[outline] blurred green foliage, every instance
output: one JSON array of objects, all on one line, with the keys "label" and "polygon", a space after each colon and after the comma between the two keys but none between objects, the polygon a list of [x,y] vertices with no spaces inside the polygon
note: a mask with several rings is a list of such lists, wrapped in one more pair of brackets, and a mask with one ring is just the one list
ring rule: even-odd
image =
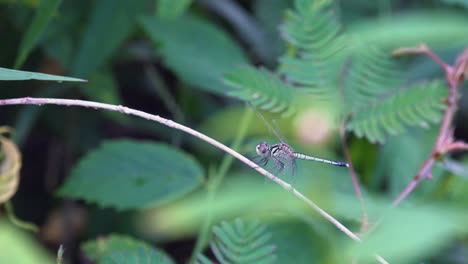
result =
[{"label": "blurred green foliage", "polygon": [[[22,153],[21,185],[12,201],[19,218],[39,224],[41,231],[38,240],[2,219],[0,226],[1,263],[54,263],[53,256],[60,245],[65,244],[64,263],[86,263],[86,258],[101,263],[176,263],[196,261],[210,263],[223,257],[235,263],[250,263],[263,257],[266,263],[375,263],[375,253],[392,263],[465,263],[468,258],[467,237],[467,168],[461,155],[453,155],[433,171],[434,180],[425,182],[398,208],[390,208],[391,201],[408,183],[431,153],[446,92],[443,71],[426,57],[393,59],[388,53],[397,48],[427,44],[448,63],[452,63],[468,42],[468,5],[466,1],[393,1],[261,0],[249,1],[219,0],[65,1],[43,0],[39,1],[0,1],[0,32],[3,37],[0,56],[1,99],[32,96],[83,99],[127,106],[180,121],[252,157],[258,140],[279,141],[259,117],[252,121],[251,112],[243,111],[240,99],[253,104],[297,151],[338,160],[339,126],[346,123],[351,156],[360,179],[371,232],[361,234],[362,244],[351,240],[294,196],[206,144],[170,129],[116,113],[54,106],[1,107],[0,125],[9,125],[17,131],[14,137]],[[361,207],[353,189],[349,170],[299,161],[297,175],[293,180],[295,188],[357,233],[361,224]],[[456,137],[468,141],[466,123],[456,119]],[[76,204],[85,207],[89,215],[72,214]],[[459,116],[465,115],[467,100],[461,97]],[[59,217],[53,212],[61,207],[65,213]],[[103,236],[108,232],[128,234]]]}]

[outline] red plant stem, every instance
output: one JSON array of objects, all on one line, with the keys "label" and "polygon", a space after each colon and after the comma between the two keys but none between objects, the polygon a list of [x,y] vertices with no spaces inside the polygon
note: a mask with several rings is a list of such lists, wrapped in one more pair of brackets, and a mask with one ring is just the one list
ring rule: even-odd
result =
[{"label": "red plant stem", "polygon": [[341,140],[346,161],[349,165],[349,171],[351,176],[353,187],[360,204],[361,210],[362,219],[361,226],[361,232],[363,232],[367,231],[368,221],[368,215],[365,206],[365,204],[360,187],[359,180],[357,176],[356,172],[352,163],[351,156],[350,154],[348,145],[346,141],[344,124],[340,127],[340,132]]},{"label": "red plant stem", "polygon": [[444,62],[425,45],[424,44],[419,47],[419,53],[425,54],[445,70],[447,82],[449,85],[449,94],[446,101],[447,106],[440,126],[438,135],[430,156],[423,164],[419,171],[412,180],[398,196],[393,202],[391,206],[397,206],[402,201],[425,179],[432,178],[431,172],[437,158],[443,153],[447,153],[447,143],[449,147],[453,136],[453,130],[450,128],[456,111],[457,103],[459,80],[455,79],[453,74],[454,72],[452,67]]},{"label": "red plant stem", "polygon": [[448,153],[463,150],[468,150],[468,144],[464,142],[455,142],[444,146],[443,151],[443,153]]}]

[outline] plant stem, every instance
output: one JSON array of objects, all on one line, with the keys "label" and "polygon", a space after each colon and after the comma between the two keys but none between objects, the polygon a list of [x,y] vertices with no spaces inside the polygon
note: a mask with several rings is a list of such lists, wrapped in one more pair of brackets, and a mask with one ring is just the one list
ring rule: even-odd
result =
[{"label": "plant stem", "polygon": [[[214,201],[218,189],[227,172],[231,166],[234,159],[232,155],[225,155],[218,170],[210,180],[208,183],[207,203],[210,204]],[[198,254],[201,253],[204,247],[208,241],[210,236],[210,227],[212,226],[213,216],[212,212],[210,211],[204,220],[196,242],[195,247],[191,256],[189,263],[195,263],[197,258]],[[249,107],[246,106],[242,120],[241,120],[237,134],[231,146],[232,150],[238,150],[246,134],[252,120],[254,111]]]},{"label": "plant stem", "polygon": [[458,57],[457,64],[453,67],[447,64],[439,57],[428,48],[425,44],[421,44],[418,48],[406,48],[400,49],[394,52],[395,55],[408,54],[423,54],[429,57],[437,64],[442,67],[446,75],[446,80],[449,86],[449,94],[446,101],[447,106],[440,126],[438,135],[435,142],[431,153],[428,159],[423,164],[421,168],[411,181],[397,197],[393,202],[391,206],[396,206],[415,190],[415,188],[425,179],[432,178],[431,172],[434,165],[439,156],[446,153],[451,150],[466,149],[465,145],[459,143],[456,145],[452,145],[453,137],[452,123],[457,107],[457,100],[459,96],[459,87],[463,80],[461,76],[459,76],[459,72],[465,70],[459,67],[466,67],[466,63],[468,59],[468,49],[466,50]]},{"label": "plant stem", "polygon": [[79,106],[88,108],[108,110],[109,111],[114,111],[143,118],[152,121],[160,123],[164,125],[184,132],[200,139],[229,154],[261,174],[290,192],[308,205],[347,236],[357,242],[361,242],[360,238],[332,216],[322,209],[316,204],[286,182],[285,182],[256,164],[247,158],[223,144],[195,130],[168,119],[163,118],[157,115],[153,115],[142,111],[133,109],[120,105],[114,105],[90,101],[69,99],[41,98],[24,97],[22,98],[4,99],[0,100],[0,106],[5,105],[37,105],[39,106],[47,104],[70,106]]},{"label": "plant stem", "polygon": [[367,231],[368,223],[368,215],[366,209],[365,204],[360,187],[359,180],[358,178],[351,159],[351,155],[350,154],[348,145],[346,141],[345,129],[344,124],[340,127],[340,133],[343,150],[345,155],[346,161],[349,165],[349,172],[350,172],[354,190],[359,201],[361,209],[361,232],[365,232]]}]

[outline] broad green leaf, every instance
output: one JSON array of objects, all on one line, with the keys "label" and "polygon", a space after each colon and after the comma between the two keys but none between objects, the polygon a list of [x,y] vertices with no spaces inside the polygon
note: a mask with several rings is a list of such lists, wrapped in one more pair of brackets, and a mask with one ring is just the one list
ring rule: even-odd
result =
[{"label": "broad green leaf", "polygon": [[[20,177],[21,159],[21,155],[17,147],[14,142],[9,139],[2,136],[0,131],[0,194],[0,204],[4,202],[9,200],[16,192],[19,184]],[[0,127],[0,129],[5,129],[4,127]]]},{"label": "broad green leaf", "polygon": [[87,76],[92,73],[110,58],[122,44],[125,39],[130,35],[134,27],[136,18],[147,10],[148,1],[144,0],[138,1],[116,0],[103,0],[99,1],[94,1],[94,5],[89,22],[84,31],[75,59],[71,72],[75,75],[80,76]]},{"label": "broad green leaf", "polygon": [[[377,154],[378,159],[376,171],[373,175],[378,182],[376,185],[386,184],[389,193],[392,197],[396,197],[413,178],[421,167],[423,163],[428,157],[435,139],[438,128],[429,129],[414,128],[407,133],[399,136],[392,136],[388,138],[388,142],[381,147],[381,151]],[[415,193],[421,192],[424,186],[420,186]]]},{"label": "broad green leaf", "polygon": [[127,140],[106,141],[102,146],[85,156],[73,170],[71,174],[59,191],[59,195],[66,197],[86,200],[88,202],[93,202],[103,207],[113,207],[119,209],[137,209],[162,204],[178,198],[194,190],[203,182],[203,171],[193,158],[167,145],[148,142],[142,142]]},{"label": "broad green leaf", "polygon": [[82,1],[62,1],[62,4],[60,5],[59,14],[54,17],[54,23],[49,23],[45,32],[41,37],[40,42],[41,47],[47,55],[53,58],[68,72],[75,61],[74,57],[79,47],[79,41],[82,36],[82,32],[86,21],[83,19],[88,17],[92,6],[95,1],[89,0],[84,0]]},{"label": "broad green leaf", "polygon": [[[324,245],[325,241],[323,241],[313,232],[312,227],[297,221],[292,221],[290,222],[283,222],[273,223],[269,225],[269,229],[272,234],[272,239],[271,243],[276,246],[277,263],[295,263],[299,264],[304,263],[325,263],[321,259],[325,257],[327,252],[327,247]],[[319,225],[318,221],[316,224]]]},{"label": "broad green leaf", "polygon": [[[175,237],[184,236],[195,233],[203,222],[207,214],[211,214],[214,222],[245,215],[254,216],[266,216],[273,217],[270,213],[293,209],[313,213],[313,209],[272,182],[263,180],[263,175],[245,172],[227,176],[218,192],[219,194],[212,203],[206,203],[206,193],[200,191],[183,200],[171,204],[163,208],[146,212],[142,217],[141,229],[147,234],[155,233]],[[317,166],[315,170],[307,170],[299,169],[295,185],[300,190],[305,189],[304,194],[318,204],[326,204],[333,195],[333,191],[330,187],[330,177],[342,180],[348,175],[343,174],[335,176],[333,172],[322,170]]]},{"label": "broad green leaf", "polygon": [[20,45],[19,52],[15,62],[15,68],[20,68],[31,51],[42,33],[50,20],[56,13],[61,2],[61,0],[42,0],[37,10],[36,14],[31,23],[29,27],[23,37],[23,39]]},{"label": "broad green leaf", "polygon": [[286,0],[256,0],[253,5],[254,12],[257,19],[265,31],[265,37],[268,41],[267,46],[261,47],[267,58],[269,63],[275,64],[278,56],[284,51],[284,43],[281,42],[278,27],[278,25],[282,22],[285,10],[289,7],[292,1]]},{"label": "broad green leaf", "polygon": [[3,219],[0,222],[0,248],[2,249],[0,255],[0,263],[34,264],[43,263],[55,263],[53,258],[47,251],[37,240],[35,237],[11,225]]},{"label": "broad green leaf", "polygon": [[270,263],[274,263],[277,258],[275,253],[276,248],[271,242],[271,234],[266,225],[262,224],[257,220],[245,220],[237,217],[234,221],[224,221],[213,227],[213,238],[210,244],[211,249],[217,260],[221,263],[261,263],[265,264]]},{"label": "broad green leaf", "polygon": [[468,17],[461,12],[433,11],[425,10],[423,11],[414,11],[405,13],[401,13],[387,18],[376,17],[372,19],[358,21],[358,22],[349,26],[348,32],[354,35],[364,43],[375,44],[390,48],[395,48],[412,46],[416,46],[422,43],[426,43],[432,48],[440,48],[463,47],[468,42]]},{"label": "broad green leaf", "polygon": [[467,9],[468,9],[468,0],[442,0],[440,1],[447,3],[445,4],[459,5]]},{"label": "broad green leaf", "polygon": [[192,0],[179,0],[175,1],[171,0],[158,0],[157,3],[157,16],[166,19],[173,19],[177,18],[185,12],[190,6],[192,2]]},{"label": "broad green leaf", "polygon": [[154,43],[158,45],[158,52],[163,58],[167,66],[177,74],[179,78],[191,85],[204,90],[217,93],[224,94],[231,89],[222,83],[222,78],[224,73],[231,71],[236,67],[247,63],[247,59],[243,52],[229,36],[215,25],[196,17],[187,16],[176,20],[165,20],[147,16],[141,19],[141,23],[145,31]]},{"label": "broad green leaf", "polygon": [[158,253],[154,251],[147,249],[143,248],[139,248],[135,251],[130,251],[126,250],[118,251],[113,252],[112,255],[105,256],[100,263],[105,264],[170,264],[175,262]]},{"label": "broad green leaf", "polygon": [[[380,214],[378,225],[373,228],[372,232],[362,237],[363,243],[348,242],[348,250],[344,250],[348,255],[349,259],[359,257],[359,263],[376,263],[375,258],[376,253],[382,256],[390,263],[419,263],[422,257],[428,257],[438,253],[443,248],[459,237],[466,234],[468,230],[466,226],[467,215],[463,208],[455,208],[448,206],[421,206],[406,208],[396,208],[390,209],[381,203],[380,207],[384,214]],[[366,199],[366,204],[369,210],[370,201]]]},{"label": "broad green leaf", "polygon": [[12,81],[13,80],[29,80],[34,79],[38,80],[59,81],[59,82],[64,81],[85,82],[86,80],[76,78],[59,76],[57,75],[44,74],[35,72],[22,71],[3,68],[0,67],[0,80]]},{"label": "broad green leaf", "polygon": [[[110,236],[89,241],[82,244],[81,248],[88,257],[100,264],[103,263],[122,263],[129,264],[133,263],[138,264],[164,263],[166,264],[175,263],[165,252],[159,249],[155,248],[145,242],[124,235],[112,234]],[[139,258],[140,259],[149,260],[149,262],[136,262],[134,261]]]}]

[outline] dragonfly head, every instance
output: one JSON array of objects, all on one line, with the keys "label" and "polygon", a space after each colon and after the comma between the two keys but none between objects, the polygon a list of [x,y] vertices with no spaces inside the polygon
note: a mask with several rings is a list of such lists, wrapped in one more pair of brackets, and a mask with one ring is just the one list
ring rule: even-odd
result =
[{"label": "dragonfly head", "polygon": [[269,148],[270,148],[267,142],[262,142],[256,146],[256,151],[258,155],[262,155],[262,156],[268,153],[269,152]]}]

